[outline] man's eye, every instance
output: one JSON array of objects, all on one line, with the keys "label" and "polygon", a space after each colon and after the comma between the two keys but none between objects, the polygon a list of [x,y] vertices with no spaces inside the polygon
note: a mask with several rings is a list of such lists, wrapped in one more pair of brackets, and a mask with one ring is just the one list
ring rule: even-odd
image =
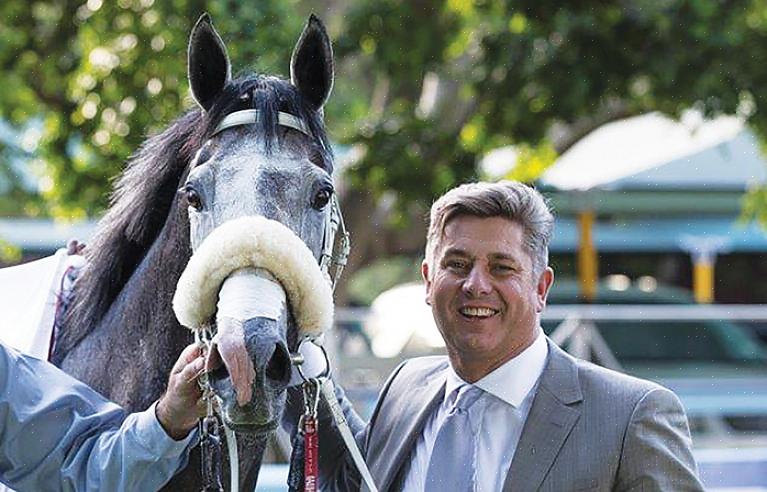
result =
[{"label": "man's eye", "polygon": [[468,266],[468,262],[460,260],[450,260],[446,262],[446,266],[451,269],[462,270],[466,269]]},{"label": "man's eye", "polygon": [[514,271],[513,267],[509,265],[494,265],[493,270],[499,273],[509,273]]}]

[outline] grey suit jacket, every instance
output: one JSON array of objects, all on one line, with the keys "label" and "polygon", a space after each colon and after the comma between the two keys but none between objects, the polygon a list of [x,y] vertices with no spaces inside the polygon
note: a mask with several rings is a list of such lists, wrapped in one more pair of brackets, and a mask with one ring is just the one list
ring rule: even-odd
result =
[{"label": "grey suit jacket", "polygon": [[[691,442],[686,416],[679,400],[671,391],[653,383],[617,373],[574,358],[548,340],[550,353],[510,468],[498,472],[506,475],[503,491],[607,491],[611,490],[674,491],[703,490],[691,452]],[[416,442],[428,418],[444,396],[445,374],[449,363],[446,357],[426,357],[406,361],[393,372],[382,391],[370,422],[365,426],[350,407],[341,390],[338,395],[376,484],[381,491],[400,490]],[[324,490],[366,490],[338,435],[324,414],[321,421],[320,450],[321,484]]]}]

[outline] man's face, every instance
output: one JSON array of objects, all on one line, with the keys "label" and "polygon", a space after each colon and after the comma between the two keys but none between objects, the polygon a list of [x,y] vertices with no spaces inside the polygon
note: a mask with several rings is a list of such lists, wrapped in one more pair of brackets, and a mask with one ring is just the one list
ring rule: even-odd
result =
[{"label": "man's face", "polygon": [[548,290],[553,280],[553,271],[548,267],[537,277],[533,275],[533,262],[523,245],[523,226],[503,217],[483,218],[461,214],[446,225],[442,238],[435,246],[431,265],[426,260],[422,268],[427,290],[427,301],[432,307],[433,316],[444,339],[453,365],[462,377],[478,379],[518,354],[534,340],[538,327],[538,315],[544,307]]}]

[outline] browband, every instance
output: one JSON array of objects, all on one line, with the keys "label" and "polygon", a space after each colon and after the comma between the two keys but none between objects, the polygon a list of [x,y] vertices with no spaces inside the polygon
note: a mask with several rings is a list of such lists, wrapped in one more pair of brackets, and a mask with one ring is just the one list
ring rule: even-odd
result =
[{"label": "browband", "polygon": [[[219,124],[214,131],[212,136],[226,129],[237,126],[256,123],[260,121],[261,114],[259,110],[255,109],[248,109],[234,112],[226,116]],[[303,120],[291,114],[283,112],[277,112],[279,125],[295,129],[309,136],[312,135]]]}]

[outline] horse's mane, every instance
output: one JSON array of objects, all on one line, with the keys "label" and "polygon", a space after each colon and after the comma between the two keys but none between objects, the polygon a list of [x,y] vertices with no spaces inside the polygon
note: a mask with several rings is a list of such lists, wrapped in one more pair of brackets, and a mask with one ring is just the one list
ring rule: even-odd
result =
[{"label": "horse's mane", "polygon": [[146,140],[130,160],[125,170],[116,182],[108,210],[99,223],[96,234],[86,249],[87,264],[77,279],[73,300],[66,313],[65,330],[57,340],[56,355],[66,353],[96,325],[120,292],[161,230],[170,211],[179,183],[196,148],[204,116],[200,110],[187,112],[177,119],[163,132]]},{"label": "horse's mane", "polygon": [[165,131],[145,141],[128,163],[125,170],[116,182],[109,209],[99,223],[96,234],[86,251],[87,264],[76,282],[73,300],[67,311],[61,332],[58,337],[53,362],[57,363],[98,325],[158,237],[166,222],[181,182],[195,153],[225,116],[236,110],[254,108],[260,110],[264,116],[258,123],[258,130],[268,142],[276,142],[278,137],[277,111],[289,112],[303,119],[316,139],[322,143],[328,172],[332,172],[332,155],[321,115],[306,104],[293,85],[277,77],[257,75],[229,82],[211,109],[206,114],[199,110],[191,110],[171,123]]}]

